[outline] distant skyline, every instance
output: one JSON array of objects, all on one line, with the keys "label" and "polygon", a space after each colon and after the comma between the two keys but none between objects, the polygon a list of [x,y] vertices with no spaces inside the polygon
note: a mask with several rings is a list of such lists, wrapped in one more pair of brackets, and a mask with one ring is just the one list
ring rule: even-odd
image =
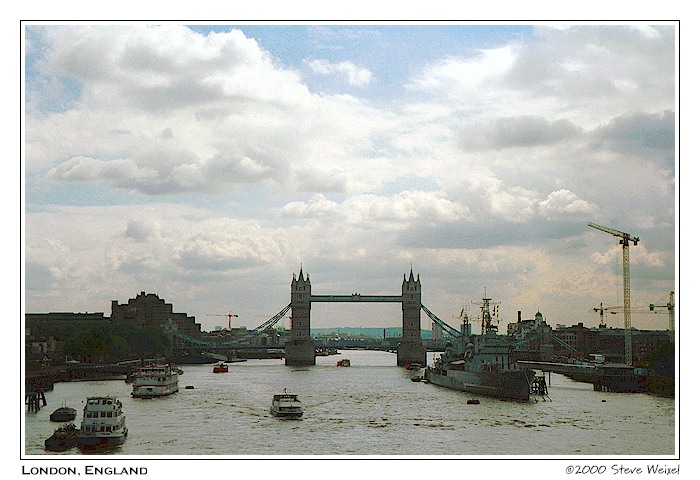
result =
[{"label": "distant skyline", "polygon": [[[462,307],[479,301],[484,292],[499,303],[501,333],[520,311],[528,319],[540,310],[549,324],[598,326],[598,304],[622,305],[622,266],[619,239],[586,226],[589,221],[640,236],[640,244],[630,247],[632,308],[665,303],[676,288],[677,33],[676,24],[560,24],[402,25],[398,24],[196,25],[130,23],[48,25],[24,24],[24,299],[26,312],[109,312],[111,299],[124,303],[142,291],[154,293],[210,330],[228,324],[224,314],[234,313],[233,326],[257,327],[289,303],[291,277],[303,266],[315,294],[399,295],[404,273],[421,274],[423,305],[455,327]],[[402,323],[399,305],[312,304],[311,327],[397,327]],[[666,329],[668,315],[636,314],[632,325],[641,329]],[[606,317],[608,326],[623,327],[622,314]],[[430,320],[422,314],[422,328],[430,329]]]}]

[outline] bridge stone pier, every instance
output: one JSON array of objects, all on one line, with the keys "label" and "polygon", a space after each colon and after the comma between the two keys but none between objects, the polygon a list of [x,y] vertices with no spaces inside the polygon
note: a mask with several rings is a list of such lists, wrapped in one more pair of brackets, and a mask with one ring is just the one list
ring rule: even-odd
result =
[{"label": "bridge stone pier", "polygon": [[291,286],[291,337],[285,347],[285,365],[298,366],[315,365],[315,349],[311,340],[310,331],[311,289],[311,284],[308,275],[304,279],[303,269],[300,269],[299,278],[293,275]]},{"label": "bridge stone pier", "polygon": [[312,302],[388,302],[401,303],[403,315],[402,332],[402,340],[398,347],[397,354],[397,365],[403,366],[409,363],[417,363],[426,366],[426,350],[422,343],[420,331],[421,292],[420,277],[414,278],[412,268],[408,279],[404,276],[401,295],[394,296],[364,295],[355,294],[351,295],[311,295],[311,283],[307,274],[305,278],[301,268],[298,276],[293,275],[291,286],[291,337],[285,348],[285,364],[291,366],[300,366],[315,365],[315,351],[310,334],[310,315]]}]

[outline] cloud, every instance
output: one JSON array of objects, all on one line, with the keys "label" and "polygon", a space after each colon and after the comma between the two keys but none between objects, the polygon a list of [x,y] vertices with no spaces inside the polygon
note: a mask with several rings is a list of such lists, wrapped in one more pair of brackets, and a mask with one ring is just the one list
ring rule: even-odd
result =
[{"label": "cloud", "polygon": [[372,72],[367,69],[359,67],[348,61],[334,63],[321,59],[314,59],[306,62],[313,72],[322,75],[335,75],[344,78],[347,83],[352,86],[359,87],[365,86],[371,82],[373,77]]},{"label": "cloud", "polygon": [[349,198],[341,203],[337,203],[327,199],[321,194],[316,195],[308,202],[292,202],[281,208],[280,213],[284,218],[309,218],[332,217],[347,222],[351,225],[361,225],[368,221],[376,225],[381,225],[380,229],[398,225],[403,227],[414,226],[424,223],[428,224],[457,222],[469,217],[469,209],[436,193],[416,191],[404,191],[390,197],[375,195],[357,195]]},{"label": "cloud", "polygon": [[[480,293],[486,282],[504,290],[522,309],[546,302],[568,320],[585,301],[574,289],[601,297],[615,287],[611,261],[587,235],[586,221],[624,226],[644,238],[646,251],[638,247],[633,261],[644,261],[637,274],[664,291],[673,286],[675,166],[674,27],[571,26],[562,30],[535,25],[532,34],[475,46],[451,28],[452,42],[436,42],[413,59],[411,34],[385,43],[389,30],[365,36],[365,29],[318,27],[306,50],[295,57],[290,48],[273,51],[237,30],[204,34],[180,25],[29,26],[26,135],[28,309],[104,310],[104,298],[128,299],[140,290],[154,291],[200,318],[213,301],[227,302],[217,310],[228,311],[234,298],[268,311],[288,300],[289,275],[301,261],[326,291],[357,288],[357,283],[383,289],[413,263],[438,297],[447,311],[467,293]],[[378,68],[372,47],[404,64],[396,71]],[[312,60],[323,49],[348,61]],[[346,34],[359,34],[364,42],[347,43]],[[400,43],[404,51],[384,50]]]},{"label": "cloud", "polygon": [[280,210],[280,215],[284,218],[319,218],[337,216],[340,212],[340,206],[336,203],[327,199],[323,194],[316,194],[307,203],[298,201],[287,203]]},{"label": "cloud", "polygon": [[545,200],[539,202],[538,206],[540,214],[544,216],[549,220],[564,218],[582,218],[586,215],[591,215],[595,214],[597,210],[595,206],[577,197],[573,192],[564,189],[550,193]]},{"label": "cloud", "polygon": [[528,147],[547,146],[574,139],[581,135],[581,129],[570,121],[565,119],[549,121],[541,117],[531,116],[521,116],[517,117],[493,119],[488,125],[472,125],[465,129],[462,141],[464,148],[470,150],[475,148],[484,149],[502,149],[520,147]]},{"label": "cloud", "polygon": [[666,110],[665,111],[651,114],[636,112],[631,112],[614,118],[608,123],[591,132],[592,141],[595,148],[636,155],[642,154],[645,156],[656,155],[660,152],[665,155],[674,151],[675,141],[675,116],[672,111]]},{"label": "cloud", "polygon": [[451,100],[469,98],[481,87],[491,82],[495,82],[497,88],[501,77],[511,69],[517,57],[517,46],[509,46],[480,50],[477,55],[467,58],[450,56],[428,66],[421,74],[406,85],[407,89],[422,93],[431,93],[440,97],[444,95]]},{"label": "cloud", "polygon": [[139,241],[145,241],[158,234],[159,226],[150,220],[134,219],[130,219],[127,223],[125,234],[126,237]]}]

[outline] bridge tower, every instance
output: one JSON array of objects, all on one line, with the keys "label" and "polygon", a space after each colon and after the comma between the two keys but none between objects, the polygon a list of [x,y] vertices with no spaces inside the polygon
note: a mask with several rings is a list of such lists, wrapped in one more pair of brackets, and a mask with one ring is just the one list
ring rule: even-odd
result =
[{"label": "bridge tower", "polygon": [[315,349],[310,337],[311,284],[308,275],[304,279],[303,268],[300,268],[299,276],[298,278],[293,274],[291,285],[291,337],[285,347],[285,365],[294,366],[300,366],[315,365]]},{"label": "bridge tower", "polygon": [[420,274],[414,279],[412,268],[408,279],[404,276],[401,299],[403,316],[402,331],[402,340],[397,349],[397,365],[402,366],[411,363],[419,363],[425,367],[427,361],[426,350],[422,343],[420,322],[421,302],[421,293]]}]

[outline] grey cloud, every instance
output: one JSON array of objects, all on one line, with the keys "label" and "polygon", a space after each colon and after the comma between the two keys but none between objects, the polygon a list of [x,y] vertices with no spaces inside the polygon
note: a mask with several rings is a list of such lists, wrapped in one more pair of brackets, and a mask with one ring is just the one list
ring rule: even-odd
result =
[{"label": "grey cloud", "polygon": [[204,37],[185,26],[168,25],[155,28],[139,26],[103,26],[92,28],[65,26],[44,27],[41,31],[45,33],[47,54],[40,71],[48,77],[58,76],[73,79],[80,85],[83,103],[98,108],[106,104],[115,110],[123,107],[160,113],[187,108],[219,108],[225,105],[227,109],[235,111],[240,102],[244,107],[249,102],[261,105],[271,99],[289,101],[283,92],[293,94],[308,94],[304,86],[299,84],[297,73],[280,69],[255,40],[246,38],[243,33],[235,29],[225,33],[212,33]]},{"label": "grey cloud", "polygon": [[348,180],[346,172],[339,169],[335,169],[331,171],[325,170],[323,171],[317,168],[302,168],[294,173],[294,178],[299,190],[307,192],[332,192],[339,193],[347,191],[347,184]]},{"label": "grey cloud", "polygon": [[154,236],[158,232],[157,226],[153,222],[137,219],[132,219],[127,222],[125,234],[126,238],[131,238],[138,241],[144,241]]},{"label": "grey cloud", "polygon": [[205,162],[201,169],[204,176],[213,182],[248,183],[255,183],[263,180],[283,177],[289,169],[286,162],[271,153],[259,152],[244,154],[231,152],[233,153],[221,153]]},{"label": "grey cloud", "polygon": [[562,29],[540,27],[535,30],[538,41],[529,43],[527,48],[522,48],[515,64],[505,80],[511,87],[539,95],[555,96],[582,104],[592,99],[615,101],[615,97],[626,97],[631,88],[642,96],[648,94],[657,97],[661,91],[671,96],[664,99],[672,102],[673,90],[667,88],[673,86],[674,58],[667,53],[673,50],[674,26],[656,26],[646,31],[632,27],[585,25]]},{"label": "grey cloud", "polygon": [[611,122],[591,132],[591,138],[596,149],[606,149],[624,153],[633,153],[666,151],[670,155],[674,153],[675,139],[675,114],[671,111],[667,110],[659,114],[637,113],[632,113],[614,118]]},{"label": "grey cloud", "polygon": [[465,130],[461,139],[462,145],[468,149],[478,148],[491,149],[501,149],[517,147],[524,147],[545,146],[554,144],[574,138],[581,134],[581,130],[569,120],[562,119],[554,121],[549,121],[541,117],[533,116],[518,116],[520,117],[499,118],[487,125],[476,125]]},{"label": "grey cloud", "polygon": [[63,162],[50,170],[46,176],[50,180],[61,182],[106,182],[116,188],[137,192],[148,195],[157,195],[187,192],[212,192],[247,183],[257,183],[269,179],[281,180],[286,174],[288,167],[285,161],[276,157],[273,153],[260,152],[256,155],[243,155],[239,153],[220,154],[204,162],[200,161],[192,152],[168,148],[151,148],[130,159],[103,160],[89,157],[75,157]]}]

